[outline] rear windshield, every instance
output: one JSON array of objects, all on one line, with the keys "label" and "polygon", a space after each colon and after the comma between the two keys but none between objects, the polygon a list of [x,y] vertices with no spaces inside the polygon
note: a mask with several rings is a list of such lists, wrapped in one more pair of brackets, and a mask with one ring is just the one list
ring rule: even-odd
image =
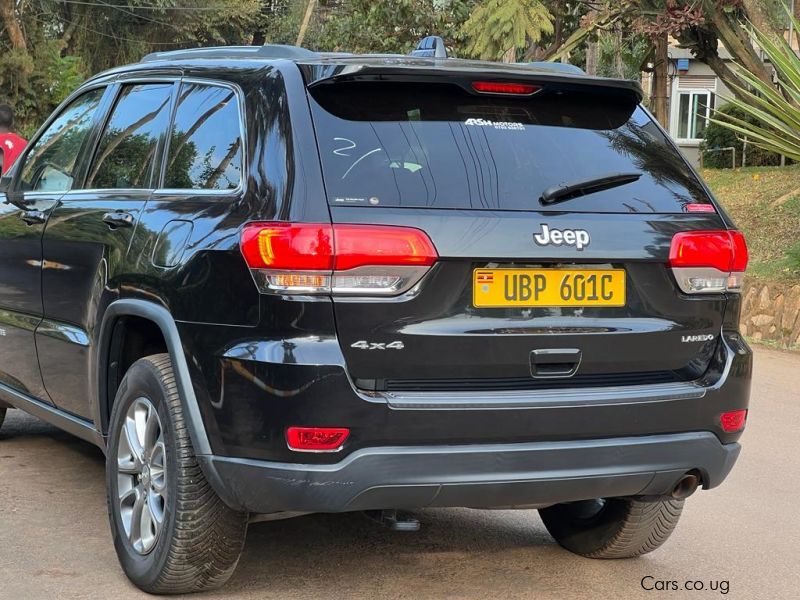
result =
[{"label": "rear windshield", "polygon": [[[329,202],[333,205],[454,209],[682,213],[686,204],[710,202],[705,192],[689,168],[645,112],[630,101],[584,93],[545,90],[529,98],[476,96],[453,84],[437,84],[353,82],[321,85],[311,90],[311,103]],[[549,188],[619,173],[642,173],[638,180],[549,205],[540,204],[539,197]]]}]

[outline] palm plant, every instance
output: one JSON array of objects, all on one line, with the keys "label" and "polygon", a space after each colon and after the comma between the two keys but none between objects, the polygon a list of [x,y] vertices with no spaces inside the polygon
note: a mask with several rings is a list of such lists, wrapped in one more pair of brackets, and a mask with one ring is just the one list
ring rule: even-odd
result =
[{"label": "palm plant", "polygon": [[[770,35],[752,26],[748,29],[753,40],[760,47],[775,70],[777,86],[766,83],[740,65],[733,66],[738,76],[747,83],[749,89],[734,85],[739,97],[726,99],[752,119],[747,120],[717,111],[711,120],[747,138],[748,142],[764,149],[782,154],[796,161],[800,161],[800,58],[783,37]],[[796,29],[800,26],[799,20],[792,18]]]}]

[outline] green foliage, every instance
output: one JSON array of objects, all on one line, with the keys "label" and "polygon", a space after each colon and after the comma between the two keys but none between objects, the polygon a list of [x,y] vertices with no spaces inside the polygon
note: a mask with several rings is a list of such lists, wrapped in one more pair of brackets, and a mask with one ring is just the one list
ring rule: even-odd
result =
[{"label": "green foliage", "polygon": [[[265,43],[274,44],[295,44],[307,4],[308,0],[283,0],[271,2],[271,6],[263,13],[260,24],[259,32],[263,38]],[[313,20],[306,38],[307,42],[303,45],[309,46],[308,40],[317,40],[319,36],[319,28],[320,18]],[[317,15],[320,9],[318,7]]]},{"label": "green foliage", "polygon": [[66,98],[85,78],[80,58],[75,56],[62,57],[59,50],[59,43],[52,41],[37,43],[31,55],[20,51],[11,51],[0,54],[0,102],[10,103],[15,109],[18,128],[25,137],[31,135],[58,104]]},{"label": "green foliage", "polygon": [[486,0],[477,7],[461,29],[463,35],[468,41],[467,54],[485,60],[498,60],[511,51],[526,48],[530,42],[537,43],[541,40],[544,34],[552,34],[554,31],[552,14],[540,0]]},{"label": "green foliage", "polygon": [[[0,21],[0,102],[10,103],[16,110],[18,130],[29,136],[66,96],[89,75],[125,63],[138,61],[144,54],[154,51],[206,45],[249,43],[261,15],[261,0],[211,0],[205,3],[189,0],[97,0],[85,3],[63,2],[58,0],[29,0],[18,3],[14,15],[25,35],[27,50],[12,50],[5,28]],[[197,7],[204,10],[185,10]]]},{"label": "green foliage", "polygon": [[787,252],[787,256],[790,267],[796,271],[800,271],[800,242],[797,242],[789,248]]},{"label": "green foliage", "polygon": [[332,12],[316,38],[316,47],[322,50],[376,53],[407,53],[413,49],[420,39],[428,35],[440,35],[450,47],[456,44],[459,28],[468,17],[470,9],[474,4],[474,0],[451,0],[447,2],[435,2],[431,0],[350,0],[343,3],[338,10]]},{"label": "green foliage", "polygon": [[598,36],[598,56],[597,75],[602,76],[641,80],[642,66],[652,49],[652,43],[645,35],[632,32],[625,32],[624,36],[621,32],[601,32]]},{"label": "green foliage", "polygon": [[[733,65],[737,75],[748,84],[749,88],[733,85],[742,97],[730,99],[730,103],[740,109],[750,120],[729,114],[716,114],[712,120],[742,136],[747,136],[749,141],[766,150],[783,154],[796,161],[800,161],[800,60],[783,37],[767,33],[751,27],[749,31],[754,42],[760,46],[775,70],[778,83],[777,88],[763,81],[740,65]],[[800,27],[800,23],[795,18],[795,28]]]},{"label": "green foliage", "polygon": [[[700,146],[700,151],[703,155],[703,165],[708,168],[728,168],[732,167],[730,152],[707,152],[708,149],[727,148],[732,147],[736,149],[737,165],[741,165],[744,146],[743,137],[733,130],[716,121],[708,124],[704,131],[704,136]],[[747,143],[746,166],[776,166],[780,164],[780,155]],[[728,103],[715,112],[716,117],[721,121],[728,117],[731,117],[755,127],[764,127],[759,121],[734,104]]]}]

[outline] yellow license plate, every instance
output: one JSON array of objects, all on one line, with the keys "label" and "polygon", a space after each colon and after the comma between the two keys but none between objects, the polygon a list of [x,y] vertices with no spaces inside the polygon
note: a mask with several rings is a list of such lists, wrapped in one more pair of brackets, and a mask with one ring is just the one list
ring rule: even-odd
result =
[{"label": "yellow license plate", "polygon": [[600,306],[615,307],[624,306],[626,301],[626,278],[624,269],[476,269],[473,273],[473,303],[475,307],[553,307],[576,306]]}]

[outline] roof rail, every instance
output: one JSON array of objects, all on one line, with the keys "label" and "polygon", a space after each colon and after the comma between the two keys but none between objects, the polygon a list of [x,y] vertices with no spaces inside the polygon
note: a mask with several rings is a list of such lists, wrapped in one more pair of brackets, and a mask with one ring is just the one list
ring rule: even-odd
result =
[{"label": "roof rail", "polygon": [[224,59],[228,58],[275,59],[303,59],[317,57],[317,53],[302,47],[287,45],[270,44],[261,46],[225,46],[187,49],[150,53],[143,57],[140,62],[151,62],[182,59]]}]

